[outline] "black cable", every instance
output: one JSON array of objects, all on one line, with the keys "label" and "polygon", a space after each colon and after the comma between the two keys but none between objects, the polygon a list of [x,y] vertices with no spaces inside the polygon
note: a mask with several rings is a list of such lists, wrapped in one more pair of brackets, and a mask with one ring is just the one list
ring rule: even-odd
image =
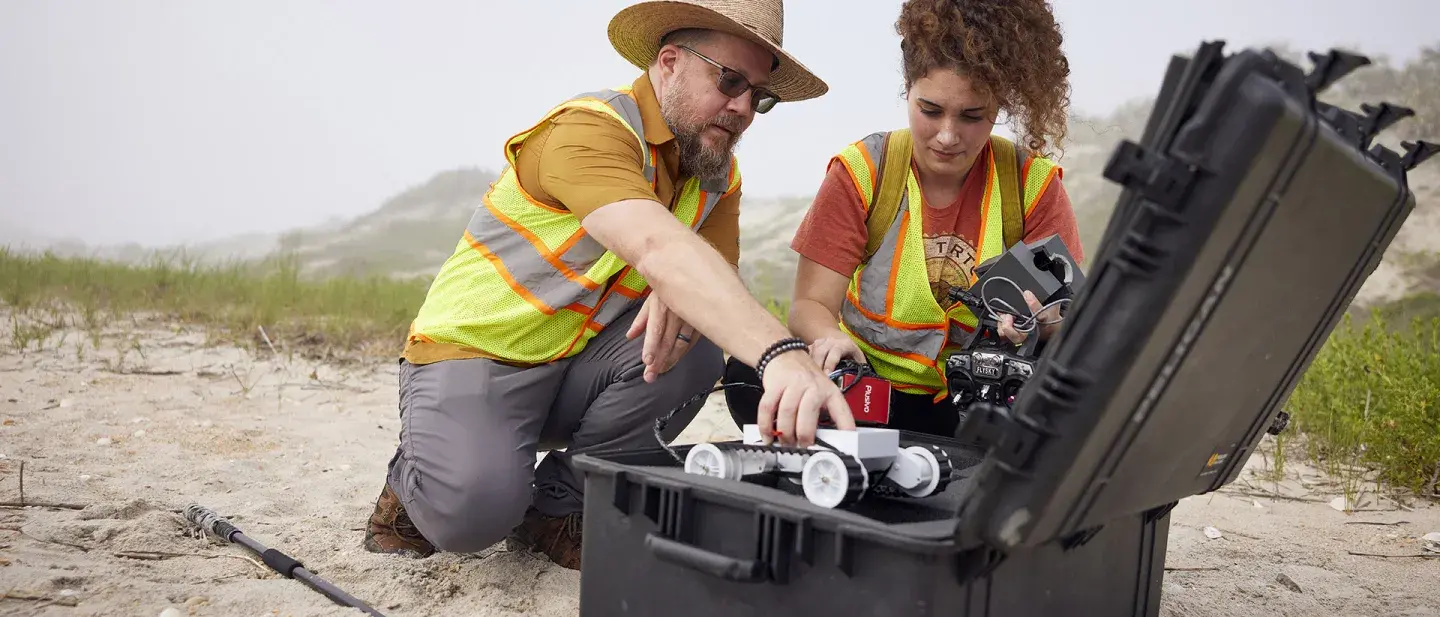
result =
[{"label": "black cable", "polygon": [[[980,301],[990,316],[998,322],[998,316],[1002,313],[1011,315],[1015,317],[1014,328],[1019,332],[1028,333],[1034,330],[1037,325],[1053,325],[1062,322],[1065,318],[1062,312],[1058,318],[1052,321],[1044,321],[1039,319],[1039,313],[1043,312],[1051,307],[1069,305],[1073,300],[1069,298],[1063,298],[1043,305],[1039,311],[1030,311],[1027,305],[1025,313],[1021,313],[1009,303],[1000,297],[992,298],[987,297],[985,290],[990,283],[998,280],[1007,283],[1014,288],[1023,296],[1025,290],[1014,281],[1006,277],[997,276],[988,279],[980,285],[979,294]],[[1001,306],[998,311],[992,302]]]},{"label": "black cable", "polygon": [[707,398],[712,394],[719,391],[734,388],[752,388],[763,393],[763,387],[745,382],[729,382],[712,387],[692,397],[685,402],[673,409],[663,417],[657,418],[654,424],[654,436],[663,449],[673,458],[683,466],[684,460],[670,445],[664,438],[662,433],[672,418],[680,411]]}]

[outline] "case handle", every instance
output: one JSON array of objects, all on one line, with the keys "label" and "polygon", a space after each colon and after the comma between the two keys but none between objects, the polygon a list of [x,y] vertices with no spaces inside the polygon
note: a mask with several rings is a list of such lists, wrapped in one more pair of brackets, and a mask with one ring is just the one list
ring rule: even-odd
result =
[{"label": "case handle", "polygon": [[765,582],[768,578],[766,564],[752,559],[740,559],[726,556],[657,535],[649,532],[645,539],[645,546],[657,559],[726,580],[745,583]]}]

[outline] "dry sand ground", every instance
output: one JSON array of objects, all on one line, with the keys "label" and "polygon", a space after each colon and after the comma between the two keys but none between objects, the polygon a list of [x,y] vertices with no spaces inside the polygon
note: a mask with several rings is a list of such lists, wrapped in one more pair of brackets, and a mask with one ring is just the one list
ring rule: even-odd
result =
[{"label": "dry sand ground", "polygon": [[[245,559],[242,549],[191,536],[177,510],[193,500],[211,507],[259,540],[302,560],[330,580],[392,615],[576,615],[580,575],[525,553],[443,554],[419,561],[373,555],[361,550],[362,529],[396,440],[395,367],[383,362],[341,367],[226,347],[205,347],[203,334],[172,328],[151,327],[108,335],[97,352],[79,331],[49,341],[45,351],[0,357],[0,501],[19,501],[21,462],[26,501],[78,504],[84,509],[0,508],[0,615],[351,615],[294,581],[287,581]],[[1384,497],[1366,496],[1349,515],[1327,505],[1339,489],[1313,470],[1293,465],[1290,480],[1271,484],[1252,474],[1220,493],[1186,499],[1173,515],[1162,613],[1171,617],[1213,615],[1440,615],[1440,560],[1408,556],[1423,554],[1420,536],[1440,530],[1440,507],[1415,502],[1406,510]],[[681,439],[732,438],[735,434],[716,399]],[[1218,529],[1220,538],[1207,537],[1206,527]],[[1267,465],[1256,456],[1252,472]]]}]

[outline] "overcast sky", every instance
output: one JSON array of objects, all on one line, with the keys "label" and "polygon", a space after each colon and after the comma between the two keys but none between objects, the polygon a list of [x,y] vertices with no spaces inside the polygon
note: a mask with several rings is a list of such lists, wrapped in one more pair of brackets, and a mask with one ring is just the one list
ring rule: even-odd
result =
[{"label": "overcast sky", "polygon": [[[247,232],[279,230],[373,210],[388,196],[450,167],[499,167],[502,141],[568,95],[631,81],[639,73],[613,53],[605,34],[606,22],[628,0],[543,0],[530,2],[329,0],[0,0],[0,226],[22,227],[48,237],[80,237],[91,243],[199,241]],[[1404,60],[1422,45],[1440,42],[1440,4],[1433,0],[1390,0],[1369,3],[1308,0],[1056,0],[1072,66],[1075,109],[1100,113],[1125,100],[1153,94],[1170,53],[1190,51],[1204,39],[1226,39],[1232,47],[1282,40],[1304,50],[1343,44]],[[809,194],[821,179],[825,160],[842,145],[875,130],[902,126],[898,41],[893,26],[901,0],[787,0],[785,46],[829,82],[831,92],[821,99],[779,107],[756,121],[739,147],[747,195]]]}]

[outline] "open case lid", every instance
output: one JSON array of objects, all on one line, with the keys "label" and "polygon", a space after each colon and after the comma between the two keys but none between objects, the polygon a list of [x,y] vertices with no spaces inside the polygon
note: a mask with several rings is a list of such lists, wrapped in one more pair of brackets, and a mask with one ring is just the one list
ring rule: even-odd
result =
[{"label": "open case lid", "polygon": [[1370,143],[1374,135],[1409,111],[1376,100],[1362,114],[1315,102],[1315,93],[1367,61],[1347,53],[1311,54],[1317,69],[1310,74],[1266,51],[1248,50],[1224,57],[1220,43],[1207,43],[1192,57],[1173,60],[1140,146],[1126,141],[1113,154],[1104,177],[1126,186],[1085,284],[1012,410],[972,410],[961,433],[978,436],[989,449],[959,519],[959,538],[1000,547],[1029,546],[1086,533],[1108,522],[1216,489],[1233,481],[1414,206],[1404,172],[1435,152],[1432,143],[1407,144],[1404,154]]}]

